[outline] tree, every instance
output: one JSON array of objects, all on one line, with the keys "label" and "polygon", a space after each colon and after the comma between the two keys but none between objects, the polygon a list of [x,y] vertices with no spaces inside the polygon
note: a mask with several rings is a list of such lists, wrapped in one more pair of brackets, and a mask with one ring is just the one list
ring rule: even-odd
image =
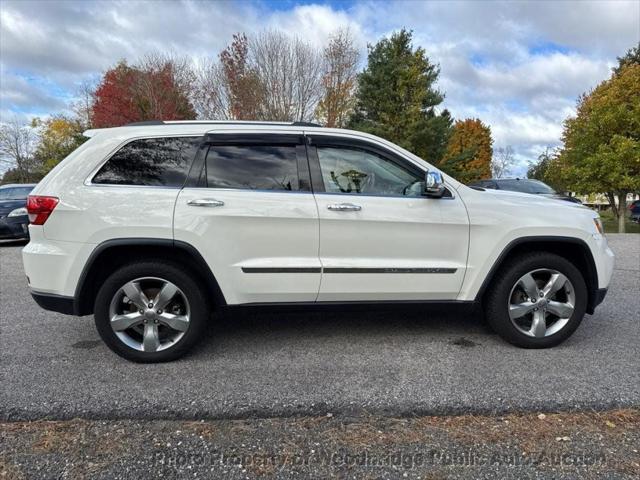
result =
[{"label": "tree", "polygon": [[37,137],[35,130],[29,126],[22,123],[15,117],[7,122],[0,125],[0,159],[6,168],[5,177],[9,174],[14,181],[21,183],[26,183],[42,179],[41,166],[35,158],[34,153]]},{"label": "tree", "polygon": [[[562,167],[559,172],[573,190],[583,193],[606,192],[619,221],[619,232],[624,234],[625,228],[626,196],[628,192],[640,190],[640,64],[630,64],[599,85],[591,92],[580,97],[578,104],[576,117],[567,119],[564,125],[563,139],[564,145],[559,158]],[[614,200],[615,196],[618,200],[617,208]]]},{"label": "tree", "polygon": [[539,155],[536,163],[530,162],[527,172],[527,178],[540,180],[544,182],[553,159],[553,153],[550,147],[546,147],[546,149]]},{"label": "tree", "polygon": [[261,87],[265,93],[262,97],[259,119],[279,121],[311,121],[322,92],[321,84],[322,70],[322,56],[315,48],[296,37],[290,37],[279,31],[266,31],[252,38],[249,42],[249,59],[250,67],[257,76]]},{"label": "tree", "polygon": [[231,94],[222,65],[214,59],[205,58],[200,61],[199,66],[194,70],[195,78],[190,97],[198,118],[203,119],[228,120],[233,119],[230,106],[231,102],[230,96]]},{"label": "tree", "polygon": [[10,168],[3,173],[0,177],[0,185],[18,183],[37,183],[41,179],[43,175],[38,171],[32,172],[25,174],[24,171],[19,170],[16,168]]},{"label": "tree", "polygon": [[219,56],[225,83],[228,93],[228,105],[230,117],[239,120],[257,120],[261,115],[260,111],[267,93],[256,69],[249,64],[249,42],[245,34],[234,34],[232,43],[221,52]]},{"label": "tree", "polygon": [[131,67],[123,60],[105,73],[95,93],[95,100],[92,111],[92,115],[95,126],[99,128],[104,127],[120,126],[134,121],[145,120],[137,107],[133,94],[134,84],[137,80],[139,73],[135,68]]},{"label": "tree", "polygon": [[439,115],[434,108],[443,101],[443,95],[433,87],[439,75],[439,67],[431,63],[422,48],[412,48],[412,31],[403,30],[381,40],[373,46],[368,45],[368,63],[364,71],[358,75],[358,90],[356,96],[356,108],[349,122],[351,128],[375,134],[395,143],[434,163],[438,163],[445,151],[451,127],[451,117],[446,109]]},{"label": "tree", "polygon": [[119,126],[132,122],[150,120],[182,120],[195,118],[195,112],[189,100],[189,74],[186,70],[187,62],[159,55],[146,56],[139,66],[130,66],[124,61],[119,62],[115,67],[107,71],[96,91],[92,111],[92,120],[96,128]]},{"label": "tree", "polygon": [[527,172],[527,178],[536,179],[541,181],[549,185],[557,191],[566,191],[567,187],[563,180],[562,169],[562,165],[559,158],[559,150],[548,147],[538,156],[537,163],[530,163]]},{"label": "tree", "polygon": [[502,178],[511,174],[511,169],[515,162],[513,149],[509,144],[505,147],[500,147],[494,150],[491,165],[492,178]]},{"label": "tree", "polygon": [[85,127],[79,118],[73,119],[60,115],[44,121],[37,119],[33,121],[32,125],[41,129],[38,143],[34,154],[43,168],[44,173],[49,171],[74,150],[87,140],[83,135]]},{"label": "tree", "polygon": [[612,69],[615,74],[619,74],[623,68],[629,65],[640,65],[640,41],[637,46],[630,48],[627,52],[623,57],[617,57],[618,65]]},{"label": "tree", "polygon": [[196,79],[191,98],[200,118],[234,119],[242,120],[311,121],[322,92],[322,56],[308,44],[299,39],[277,31],[266,31],[250,39],[244,34],[235,34],[232,41],[220,54],[217,61],[204,60],[196,71]]},{"label": "tree", "polygon": [[461,121],[456,121],[444,155],[439,165],[445,172],[453,176],[463,183],[467,183],[491,177],[492,142],[491,130],[478,119],[466,119]]},{"label": "tree", "polygon": [[324,50],[324,57],[322,83],[323,95],[316,109],[316,116],[326,127],[339,128],[345,126],[355,104],[355,92],[357,85],[357,70],[359,59],[359,52],[353,45],[353,39],[348,29],[341,29],[331,36],[328,44]]},{"label": "tree", "polygon": [[70,105],[78,121],[84,129],[90,129],[93,125],[93,107],[95,100],[95,93],[96,89],[94,85],[87,81],[83,81],[79,86],[77,90],[77,99]]}]

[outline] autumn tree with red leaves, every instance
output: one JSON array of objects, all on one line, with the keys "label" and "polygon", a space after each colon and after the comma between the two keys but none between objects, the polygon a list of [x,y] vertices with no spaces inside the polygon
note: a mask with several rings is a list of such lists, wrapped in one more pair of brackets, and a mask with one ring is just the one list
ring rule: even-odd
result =
[{"label": "autumn tree with red leaves", "polygon": [[243,34],[234,34],[232,43],[223,50],[219,56],[226,83],[228,90],[229,106],[231,118],[242,120],[254,120],[260,117],[260,109],[265,93],[263,86],[255,70],[249,63],[249,44],[247,36]]},{"label": "autumn tree with red leaves", "polygon": [[188,68],[185,62],[159,56],[148,56],[137,66],[130,66],[124,61],[119,62],[116,66],[106,72],[95,93],[95,99],[92,110],[93,126],[97,128],[120,126],[132,122],[150,120],[181,120],[196,119],[196,114],[188,96]]}]

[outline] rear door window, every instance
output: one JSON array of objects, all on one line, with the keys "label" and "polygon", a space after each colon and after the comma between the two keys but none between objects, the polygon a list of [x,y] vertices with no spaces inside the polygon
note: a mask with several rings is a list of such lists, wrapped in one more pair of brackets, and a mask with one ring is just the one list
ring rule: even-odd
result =
[{"label": "rear door window", "polygon": [[208,151],[205,164],[204,180],[207,188],[223,188],[272,191],[300,191],[297,148],[296,144],[266,144],[239,144],[211,145]]},{"label": "rear door window", "polygon": [[161,137],[135,140],[128,143],[118,150],[105,164],[94,177],[92,181],[95,184],[180,187],[184,184],[188,170],[201,142],[201,137]]}]

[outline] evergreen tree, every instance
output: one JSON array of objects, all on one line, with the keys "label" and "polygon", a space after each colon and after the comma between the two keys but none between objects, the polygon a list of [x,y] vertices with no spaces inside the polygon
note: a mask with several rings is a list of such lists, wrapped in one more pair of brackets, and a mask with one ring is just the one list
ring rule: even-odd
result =
[{"label": "evergreen tree", "polygon": [[640,65],[640,42],[638,42],[638,45],[629,49],[623,57],[617,57],[618,65],[612,69],[615,74],[620,73],[624,67],[631,65]]},{"label": "evergreen tree", "polygon": [[431,63],[422,48],[412,48],[412,32],[404,29],[388,38],[384,38],[374,45],[368,47],[368,65],[358,77],[358,87],[356,107],[349,123],[350,128],[374,134],[397,144],[433,163],[438,163],[445,151],[452,121],[448,110],[438,114],[434,108],[443,101],[444,95],[433,87],[439,74],[439,67]]}]

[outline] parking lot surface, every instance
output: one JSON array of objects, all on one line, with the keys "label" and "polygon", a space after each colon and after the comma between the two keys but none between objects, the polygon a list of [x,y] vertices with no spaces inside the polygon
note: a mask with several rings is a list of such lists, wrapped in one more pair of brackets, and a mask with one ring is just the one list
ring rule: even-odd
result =
[{"label": "parking lot surface", "polygon": [[599,409],[640,406],[640,235],[609,235],[609,241],[617,255],[616,271],[607,298],[593,316],[587,316],[576,333],[560,347],[544,350],[523,350],[507,344],[487,330],[479,318],[432,315],[415,311],[339,313],[247,313],[237,316],[217,315],[201,345],[185,359],[168,364],[142,365],[130,363],[116,356],[101,343],[91,317],[75,318],[41,310],[30,297],[21,263],[19,244],[0,244],[0,372],[3,378],[0,393],[0,419],[13,420],[86,418],[91,419],[152,419],[231,418],[368,413],[386,415],[439,414],[550,410]]}]

